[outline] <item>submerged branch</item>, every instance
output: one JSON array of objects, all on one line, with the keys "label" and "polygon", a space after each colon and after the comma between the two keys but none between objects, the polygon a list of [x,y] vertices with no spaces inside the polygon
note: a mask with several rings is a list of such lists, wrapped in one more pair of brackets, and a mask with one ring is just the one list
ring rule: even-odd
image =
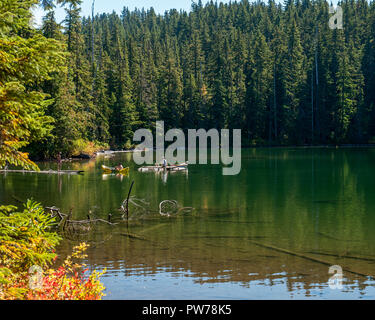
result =
[{"label": "submerged branch", "polygon": [[146,241],[151,241],[141,236],[135,235],[137,234],[126,233],[122,233],[119,235],[127,237],[131,239],[141,240]]},{"label": "submerged branch", "polygon": [[51,212],[51,217],[59,217],[60,221],[57,226],[62,232],[70,232],[68,233],[74,232],[82,234],[83,233],[87,233],[91,230],[92,226],[98,223],[102,223],[113,226],[117,224],[110,222],[110,214],[107,221],[102,219],[91,219],[89,215],[87,220],[71,220],[72,212],[72,208],[68,214],[61,213],[60,209],[54,206],[45,208]]},{"label": "submerged branch", "polygon": [[[258,246],[272,250],[299,257],[308,260],[322,264],[329,266],[335,265],[334,264],[334,263],[319,259],[312,257],[306,255],[301,253],[295,252],[268,244],[265,244],[250,240],[250,242]],[[368,278],[373,278],[373,276],[359,272],[346,268],[342,268],[342,270],[350,273]]]},{"label": "submerged branch", "polygon": [[318,252],[314,251],[310,251],[306,253],[309,253],[317,255],[322,255],[335,257],[340,258],[354,259],[357,260],[370,261],[375,262],[375,258],[364,257],[356,256],[352,256],[344,254],[344,255],[330,253]]}]

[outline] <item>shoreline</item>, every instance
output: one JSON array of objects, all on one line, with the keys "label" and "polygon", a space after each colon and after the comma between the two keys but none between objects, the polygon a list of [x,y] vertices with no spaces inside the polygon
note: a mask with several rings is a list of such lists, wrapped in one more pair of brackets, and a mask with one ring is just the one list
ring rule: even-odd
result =
[{"label": "shoreline", "polygon": [[243,149],[250,148],[299,148],[304,149],[304,148],[308,149],[313,148],[336,148],[334,149],[343,148],[370,148],[375,147],[375,144],[336,144],[338,145],[332,144],[328,144],[324,145],[272,145],[244,146],[240,147]]},{"label": "shoreline", "polygon": [[[375,148],[375,144],[348,144],[332,145],[328,144],[326,145],[268,145],[242,146],[241,149],[282,149],[280,148],[289,149],[325,149],[356,148],[360,149],[361,148]],[[92,155],[79,156],[63,159],[62,158],[62,162],[68,162],[90,160],[94,159],[98,156],[104,156],[119,153],[127,153],[142,152],[145,150],[135,149],[130,150],[109,150],[97,152]],[[41,162],[56,162],[56,159],[36,159],[32,161]],[[156,147],[151,150],[156,151]]]}]

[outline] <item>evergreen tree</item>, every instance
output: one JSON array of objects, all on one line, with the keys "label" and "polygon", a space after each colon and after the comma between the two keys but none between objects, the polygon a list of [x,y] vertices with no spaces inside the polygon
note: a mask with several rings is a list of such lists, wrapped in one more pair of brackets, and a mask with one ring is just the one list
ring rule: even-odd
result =
[{"label": "evergreen tree", "polygon": [[[40,117],[40,130],[31,136],[37,141],[50,132],[54,137],[42,144],[38,141],[27,148],[40,156],[52,157],[62,150],[69,155],[76,140],[107,142],[117,148],[129,147],[135,130],[140,127],[153,129],[157,120],[164,120],[167,128],[239,128],[243,130],[243,144],[367,143],[375,137],[375,32],[375,4],[362,0],[344,0],[341,4],[344,14],[344,30],[329,29],[329,3],[324,0],[286,1],[283,5],[271,0],[266,3],[243,1],[224,4],[212,2],[203,5],[202,1],[193,2],[191,12],[171,10],[160,16],[152,9],[131,11],[124,7],[120,16],[115,13],[86,17],[80,17],[80,0],[45,0],[40,2],[47,11],[41,30],[30,28],[28,8],[37,1],[28,0],[23,7],[17,0],[5,0],[0,7],[6,14],[11,11],[16,18],[12,25],[6,18],[0,20],[4,58],[1,62],[1,86],[4,109],[2,131],[4,136],[11,100],[33,99],[34,117]],[[8,41],[20,41],[20,48],[35,48],[32,38],[56,49],[50,50],[42,62],[39,50],[32,65],[25,50],[18,50]],[[56,5],[64,5],[67,13],[65,23],[60,26],[56,21],[53,10]],[[29,144],[30,132],[23,132],[23,137],[14,148],[19,150]],[[55,67],[44,68],[48,61],[55,63]],[[41,92],[47,93],[52,98],[48,102]],[[17,64],[11,59],[27,59]],[[17,91],[17,99],[10,94]],[[56,67],[65,63],[65,69]]]},{"label": "evergreen tree", "polygon": [[[284,91],[282,99],[283,106],[282,107],[283,123],[280,129],[281,133],[286,141],[292,143],[296,143],[297,137],[296,126],[299,112],[301,97],[300,95],[304,81],[306,81],[306,74],[304,68],[304,62],[303,49],[301,43],[299,29],[296,20],[296,16],[293,16],[292,21],[288,29],[289,38],[288,39],[288,51],[281,61],[282,65],[281,67],[282,71],[282,87]],[[292,15],[296,13],[291,13]]]},{"label": "evergreen tree", "polygon": [[28,168],[38,169],[36,165],[28,159],[29,154],[19,151],[33,141],[40,141],[48,136],[52,128],[53,119],[45,115],[45,111],[51,100],[46,99],[47,95],[36,88],[45,80],[50,79],[50,75],[61,68],[65,58],[62,44],[54,39],[48,39],[29,26],[31,17],[30,8],[37,1],[29,0],[8,0],[1,3],[0,8],[0,16],[9,18],[1,19],[0,26],[0,47],[0,166],[4,167],[8,163]]}]

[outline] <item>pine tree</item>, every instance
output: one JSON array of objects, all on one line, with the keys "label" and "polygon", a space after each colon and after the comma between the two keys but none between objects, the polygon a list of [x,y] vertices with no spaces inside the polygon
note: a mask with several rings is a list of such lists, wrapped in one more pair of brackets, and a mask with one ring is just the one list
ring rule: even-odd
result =
[{"label": "pine tree", "polygon": [[159,99],[158,104],[158,108],[160,116],[165,122],[165,128],[179,128],[181,124],[182,114],[182,83],[179,69],[173,49],[173,41],[167,37],[165,40],[165,49],[167,53],[166,59],[161,68],[158,81],[159,85],[158,92]]},{"label": "pine tree", "polygon": [[283,106],[282,112],[284,117],[283,126],[280,130],[284,135],[284,139],[288,142],[294,142],[297,140],[296,131],[296,127],[300,104],[301,97],[300,96],[303,84],[306,79],[306,75],[304,69],[304,62],[303,49],[301,43],[299,29],[294,16],[288,28],[289,39],[288,40],[288,51],[281,62],[282,64],[282,85],[284,92],[282,100]]},{"label": "pine tree", "polygon": [[252,59],[251,59],[249,64],[248,85],[247,100],[248,104],[247,111],[247,121],[250,138],[255,141],[263,139],[267,136],[266,127],[268,123],[267,119],[270,115],[269,112],[271,104],[272,81],[273,77],[273,72],[272,55],[264,36],[258,32],[254,40]]},{"label": "pine tree", "polygon": [[68,77],[71,78],[74,84],[75,92],[75,98],[82,107],[80,111],[82,114],[85,129],[82,133],[83,138],[94,140],[96,128],[94,123],[97,111],[93,103],[92,90],[92,84],[89,59],[85,53],[85,45],[84,38],[82,34],[82,24],[80,14],[80,8],[76,5],[71,4],[66,10],[67,16],[65,21],[66,25],[67,41],[67,48],[69,53],[68,64]]},{"label": "pine tree", "polygon": [[43,17],[42,24],[42,30],[43,34],[46,38],[50,38],[58,40],[64,40],[62,30],[62,26],[56,22],[55,16],[55,12],[51,10],[51,11],[46,12],[48,13]]}]

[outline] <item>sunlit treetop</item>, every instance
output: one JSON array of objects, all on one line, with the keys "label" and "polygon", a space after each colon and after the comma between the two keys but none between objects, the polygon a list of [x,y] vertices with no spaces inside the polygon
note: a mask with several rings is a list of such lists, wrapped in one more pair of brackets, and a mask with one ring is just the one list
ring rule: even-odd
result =
[{"label": "sunlit treetop", "polygon": [[58,5],[62,6],[69,5],[77,6],[81,4],[82,2],[82,0],[41,0],[40,3],[44,10],[49,10],[53,9]]}]

